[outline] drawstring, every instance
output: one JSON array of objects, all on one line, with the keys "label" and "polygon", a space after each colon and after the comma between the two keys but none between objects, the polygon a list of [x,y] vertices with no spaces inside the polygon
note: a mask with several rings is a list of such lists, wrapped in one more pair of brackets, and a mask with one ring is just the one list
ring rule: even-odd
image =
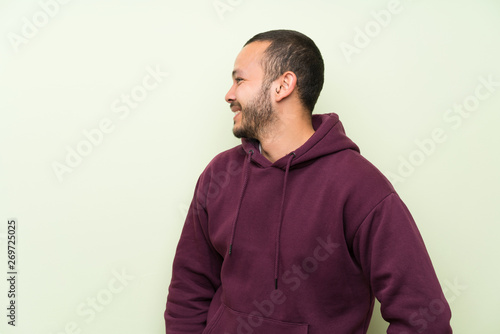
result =
[{"label": "drawstring", "polygon": [[243,185],[239,200],[236,214],[232,226],[232,230],[229,248],[229,255],[231,255],[232,251],[235,233],[236,225],[238,218],[241,206],[244,193],[247,185],[248,177],[248,170],[250,163],[251,158],[254,152],[253,150],[249,150],[248,158],[245,160],[243,176]]},{"label": "drawstring", "polygon": [[276,236],[275,263],[275,278],[274,276],[275,284],[275,289],[279,288],[278,287],[278,279],[279,261],[280,245],[280,241],[281,229],[283,221],[283,216],[286,191],[287,181],[290,167],[292,161],[295,156],[295,152],[292,152],[286,166],[284,180],[282,195],[281,205],[280,209],[279,222],[278,228]]},{"label": "drawstring", "polygon": [[[288,161],[286,166],[283,187],[278,226],[276,234],[275,247],[275,274],[274,281],[275,289],[279,288],[278,287],[279,256],[280,254],[280,243],[281,229],[283,222],[285,197],[289,172],[292,160],[296,156],[294,152],[292,152]],[[232,255],[233,246],[237,221],[238,219],[245,190],[248,182],[249,167],[252,156],[254,152],[253,150],[249,150],[247,158],[244,164],[243,180],[243,184],[238,203],[236,214],[232,225],[232,229],[229,247],[229,255]]]}]

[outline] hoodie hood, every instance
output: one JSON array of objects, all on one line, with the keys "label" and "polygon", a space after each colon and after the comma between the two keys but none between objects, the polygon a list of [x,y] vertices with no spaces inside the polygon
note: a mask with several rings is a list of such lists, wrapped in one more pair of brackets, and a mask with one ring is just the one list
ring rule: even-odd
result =
[{"label": "hoodie hood", "polygon": [[[346,136],[343,126],[339,119],[338,115],[333,112],[328,114],[322,114],[312,115],[312,123],[315,133],[301,146],[293,151],[294,157],[291,163],[291,168],[314,159],[348,149],[354,150],[358,152],[360,151],[357,145]],[[285,170],[289,159],[288,155],[272,163],[259,153],[259,142],[255,140],[242,138],[242,148],[248,154],[252,153],[252,161],[256,164],[262,167],[276,167]]]},{"label": "hoodie hood", "polygon": [[279,217],[276,225],[275,242],[274,281],[275,289],[278,289],[278,282],[279,264],[281,245],[281,229],[282,229],[287,186],[290,169],[297,168],[315,159],[344,150],[351,149],[359,153],[359,147],[347,137],[337,114],[331,113],[330,114],[312,115],[312,123],[315,133],[301,146],[292,152],[272,163],[260,153],[258,141],[242,138],[242,147],[248,156],[245,160],[241,191],[233,223],[229,247],[228,255],[232,255],[237,224],[239,215],[247,184],[249,178],[250,168],[249,164],[252,162],[262,168],[275,167],[284,170],[283,179],[283,184],[281,194],[281,203],[279,211]]}]

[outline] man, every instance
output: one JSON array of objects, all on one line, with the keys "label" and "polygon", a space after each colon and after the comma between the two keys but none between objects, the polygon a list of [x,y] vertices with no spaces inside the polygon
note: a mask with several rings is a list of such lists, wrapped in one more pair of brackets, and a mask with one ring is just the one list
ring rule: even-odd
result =
[{"label": "man", "polygon": [[385,177],[359,154],[359,148],[345,135],[337,114],[311,115],[322,88],[324,67],[320,52],[312,40],[296,31],[278,30],[258,34],[247,42],[235,61],[232,86],[225,97],[235,115],[233,133],[242,139],[242,144],[215,157],[200,176],[176,253],[165,314],[167,334],[194,333],[233,334],[247,333],[284,334],[366,333],[371,316],[375,297],[380,301],[382,315],[389,323],[388,333],[451,333],[449,322],[451,313],[418,230],[409,212]]}]

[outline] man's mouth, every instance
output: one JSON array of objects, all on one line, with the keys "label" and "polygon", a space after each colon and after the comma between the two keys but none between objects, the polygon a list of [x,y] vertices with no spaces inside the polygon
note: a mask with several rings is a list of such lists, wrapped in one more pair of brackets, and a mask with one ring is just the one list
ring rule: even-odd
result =
[{"label": "man's mouth", "polygon": [[230,105],[230,109],[234,114],[233,119],[236,123],[236,119],[239,118],[241,118],[241,116],[239,117],[237,116],[241,114],[242,107],[241,106],[238,102],[234,101],[232,101]]},{"label": "man's mouth", "polygon": [[233,119],[237,119],[236,118],[241,112],[241,107],[237,105],[231,105],[231,110],[234,114]]}]

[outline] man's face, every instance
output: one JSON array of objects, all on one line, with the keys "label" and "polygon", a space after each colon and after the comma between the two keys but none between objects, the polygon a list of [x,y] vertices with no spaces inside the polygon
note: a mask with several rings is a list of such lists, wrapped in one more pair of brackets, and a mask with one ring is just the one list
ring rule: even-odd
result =
[{"label": "man's face", "polygon": [[268,42],[254,42],[244,47],[236,59],[233,74],[233,84],[226,96],[226,100],[230,105],[232,111],[235,112],[234,121],[233,134],[239,138],[252,138],[259,139],[276,119],[276,115],[271,100],[270,92],[271,82],[264,82],[264,72],[261,63],[262,58],[265,50],[270,43]]}]

